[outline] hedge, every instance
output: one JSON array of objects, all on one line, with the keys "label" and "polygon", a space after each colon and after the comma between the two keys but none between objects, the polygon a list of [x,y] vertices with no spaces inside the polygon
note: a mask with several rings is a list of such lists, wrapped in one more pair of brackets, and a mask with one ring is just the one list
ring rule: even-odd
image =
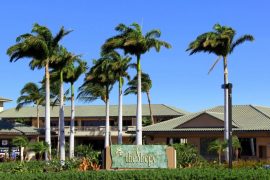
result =
[{"label": "hedge", "polygon": [[136,180],[142,179],[164,180],[179,179],[179,180],[202,179],[212,180],[217,179],[231,179],[235,180],[240,179],[242,180],[247,179],[270,179],[270,170],[265,169],[261,168],[257,169],[245,169],[245,168],[230,170],[223,168],[188,168],[184,169],[176,169],[170,170],[166,169],[148,170],[135,170],[107,171],[103,170],[99,171],[92,171],[82,172],[71,170],[73,171],[49,172],[37,172],[33,173],[25,172],[7,173],[0,172],[0,179],[6,179],[4,180],[15,179],[17,180],[24,179],[30,180],[35,179],[41,180],[44,179],[55,179],[59,180],[64,179],[87,179],[114,180],[127,180],[125,179]]}]

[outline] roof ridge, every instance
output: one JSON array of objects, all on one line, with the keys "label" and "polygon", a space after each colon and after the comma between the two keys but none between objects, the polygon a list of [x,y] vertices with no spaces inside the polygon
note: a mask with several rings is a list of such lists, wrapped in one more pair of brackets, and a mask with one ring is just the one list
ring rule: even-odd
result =
[{"label": "roof ridge", "polygon": [[269,116],[263,112],[261,111],[253,105],[248,105],[257,111],[265,116],[270,119],[270,116]]},{"label": "roof ridge", "polygon": [[175,112],[180,113],[184,115],[187,115],[184,113],[188,113],[188,112],[181,110],[182,112],[177,111],[173,108],[165,104],[160,104],[174,111]]},{"label": "roof ridge", "polygon": [[268,106],[263,105],[259,105],[253,104],[254,105],[250,104],[255,107],[257,106],[258,107],[269,108],[270,110],[270,107]]},{"label": "roof ridge", "polygon": [[221,112],[209,111],[208,112],[207,110],[203,112],[210,113],[223,114],[225,113],[223,112]]}]

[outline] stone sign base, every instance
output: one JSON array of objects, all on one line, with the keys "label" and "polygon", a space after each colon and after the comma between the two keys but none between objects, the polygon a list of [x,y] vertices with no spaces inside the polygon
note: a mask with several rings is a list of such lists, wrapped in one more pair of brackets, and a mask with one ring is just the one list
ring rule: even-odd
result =
[{"label": "stone sign base", "polygon": [[113,145],[106,148],[104,152],[104,167],[106,170],[119,169],[144,169],[149,168],[147,169],[160,168],[167,168],[171,169],[176,168],[176,152],[173,147],[158,145],[137,145],[139,146],[133,145]]}]

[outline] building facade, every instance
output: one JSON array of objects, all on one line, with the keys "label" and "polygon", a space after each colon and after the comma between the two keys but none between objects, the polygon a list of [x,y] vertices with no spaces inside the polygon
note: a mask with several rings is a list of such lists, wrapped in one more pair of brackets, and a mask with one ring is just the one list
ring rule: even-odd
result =
[{"label": "building facade", "polygon": [[[224,110],[223,106],[219,106],[197,113],[193,113],[153,125],[148,126],[143,128],[143,133],[147,138],[146,143],[151,144],[160,144],[183,143],[188,143],[192,144],[197,148],[201,155],[208,159],[212,159],[216,157],[215,153],[209,152],[208,149],[209,143],[218,138],[223,140],[224,134]],[[233,135],[237,136],[242,146],[240,156],[243,159],[270,159],[270,107],[266,107],[249,105],[235,105],[232,109],[232,125]]]},{"label": "building facade", "polygon": [[[75,145],[82,144],[92,144],[95,149],[103,149],[104,145],[105,125],[105,106],[99,105],[101,106],[76,106],[75,114]],[[16,112],[15,108],[5,110],[0,113],[0,116],[3,120],[11,122],[22,121],[27,125],[35,127],[37,126],[37,116],[39,116],[39,121],[41,133],[40,138],[43,139],[44,137],[44,119],[45,111],[44,107],[40,107],[39,115],[37,115],[37,107],[25,107]],[[125,133],[128,131],[134,130],[136,125],[136,105],[123,105],[123,144],[131,144],[134,139],[134,135]],[[187,112],[180,109],[162,104],[152,104],[152,110],[155,123],[166,121],[166,120],[185,115]],[[112,144],[117,144],[118,126],[118,106],[113,104],[110,108],[110,139]],[[59,107],[51,107],[51,125],[52,143],[53,147],[56,147],[58,139],[59,110]],[[65,120],[65,130],[66,142],[70,141],[69,140],[70,130],[70,120],[71,110],[70,106],[65,106],[64,110]],[[143,119],[150,119],[149,109],[148,105],[142,105],[142,111]]]}]

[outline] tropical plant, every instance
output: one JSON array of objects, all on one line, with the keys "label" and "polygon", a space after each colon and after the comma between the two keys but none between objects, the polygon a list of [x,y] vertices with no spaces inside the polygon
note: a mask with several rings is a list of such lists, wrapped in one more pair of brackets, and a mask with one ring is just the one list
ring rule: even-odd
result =
[{"label": "tropical plant", "polygon": [[127,54],[135,55],[137,59],[137,75],[138,79],[137,102],[137,119],[136,140],[136,144],[141,146],[142,142],[142,114],[141,91],[141,56],[154,47],[157,52],[159,52],[161,47],[163,46],[170,49],[171,45],[164,41],[158,40],[162,33],[158,30],[152,30],[148,32],[144,35],[142,32],[142,29],[140,25],[134,22],[131,26],[127,26],[123,24],[120,24],[114,29],[119,32],[119,34],[108,39],[102,47],[102,52],[109,52],[114,49],[120,49],[124,50],[124,53]]},{"label": "tropical plant", "polygon": [[147,117],[143,117],[142,119],[142,123],[143,127],[146,126],[153,124],[152,123],[151,118]]},{"label": "tropical plant", "polygon": [[99,98],[106,103],[106,117],[105,138],[105,148],[109,146],[109,125],[110,127],[109,120],[109,95],[111,91],[116,80],[116,76],[112,70],[112,61],[110,56],[105,55],[99,59],[92,61],[94,65],[86,75],[83,85],[79,88],[79,96],[78,94],[79,99],[90,102]]},{"label": "tropical plant", "polygon": [[44,105],[45,98],[45,94],[44,89],[39,87],[37,84],[30,82],[24,86],[20,92],[20,96],[21,95],[17,100],[17,103],[16,110],[19,110],[18,111],[23,107],[30,104],[34,104],[36,105],[37,121],[37,128],[40,128],[40,121],[39,108],[43,103]]},{"label": "tropical plant", "polygon": [[228,144],[224,141],[219,139],[217,139],[213,141],[209,144],[208,149],[208,151],[212,152],[210,151],[212,151],[217,153],[218,155],[218,160],[220,165],[221,163],[221,157],[223,152],[224,152],[227,145]]},{"label": "tropical plant", "polygon": [[27,145],[28,147],[29,141],[26,137],[22,136],[17,136],[19,137],[14,137],[16,138],[12,139],[12,143],[15,147],[16,146],[20,148],[20,158],[21,162],[23,162],[24,156],[24,149]]},{"label": "tropical plant", "polygon": [[189,144],[177,143],[179,144],[173,144],[172,146],[175,148],[176,152],[176,156],[177,168],[193,167],[194,166],[198,165],[205,160],[199,155],[199,154],[198,150],[193,145]]},{"label": "tropical plant", "polygon": [[40,142],[35,142],[29,143],[29,149],[35,152],[36,154],[36,159],[39,160],[42,158],[43,154],[49,151],[49,146],[46,142],[42,141],[38,141]]},{"label": "tropical plant", "polygon": [[[141,75],[141,91],[145,93],[146,93],[148,101],[150,116],[151,120],[151,124],[154,124],[154,120],[152,111],[151,104],[150,91],[152,87],[152,82],[149,75],[145,73],[142,72]],[[132,80],[128,82],[128,88],[125,90],[124,95],[133,94],[137,94],[137,76],[135,76]]]},{"label": "tropical plant", "polygon": [[74,158],[74,144],[75,144],[74,140],[75,126],[74,128],[75,120],[75,109],[74,96],[75,98],[74,91],[74,84],[78,79],[87,69],[87,63],[79,58],[81,57],[79,56],[74,56],[73,54],[71,61],[65,68],[63,74],[64,72],[64,82],[69,83],[70,83],[71,95],[70,99],[71,101],[71,113],[70,128],[70,132],[69,151],[69,159]]},{"label": "tropical plant", "polygon": [[119,93],[118,100],[118,144],[122,144],[122,126],[123,122],[122,117],[122,102],[123,96],[122,89],[124,82],[124,78],[130,79],[129,75],[127,71],[130,65],[131,58],[128,56],[123,57],[116,51],[112,51],[106,54],[106,56],[109,56],[112,60],[112,68],[113,72],[115,75],[115,79],[117,79],[119,85],[118,88]]},{"label": "tropical plant", "polygon": [[75,150],[76,154],[74,154],[78,157],[84,157],[88,159],[92,162],[99,163],[99,158],[100,152],[97,151],[93,149],[93,148],[90,144],[88,145],[83,145],[81,144],[77,146],[76,145]]},{"label": "tropical plant", "polygon": [[235,154],[235,158],[237,162],[239,158],[239,150],[241,150],[242,146],[241,148],[241,144],[237,136],[234,135],[232,138],[232,146]]},{"label": "tropical plant", "polygon": [[39,25],[40,24],[35,23],[32,29],[31,33],[21,34],[23,35],[18,36],[16,40],[16,44],[8,48],[7,53],[10,57],[10,62],[16,61],[23,58],[33,58],[29,65],[32,70],[36,68],[40,69],[45,67],[46,87],[46,91],[45,89],[46,95],[45,124],[45,140],[49,146],[49,150],[45,157],[46,161],[50,159],[51,146],[50,125],[50,89],[49,84],[50,86],[49,73],[49,65],[51,62],[51,58],[54,54],[56,49],[58,48],[58,44],[61,39],[72,31],[66,31],[63,26],[55,36],[53,36],[51,31],[47,27]]},{"label": "tropical plant", "polygon": [[[239,38],[235,40],[236,31],[230,27],[224,26],[219,25],[221,24],[215,24],[213,28],[214,31],[204,33],[200,35],[193,41],[189,45],[187,51],[190,51],[190,55],[195,53],[202,52],[212,53],[218,56],[218,58],[208,72],[210,73],[221,58],[223,58],[224,78],[224,115],[224,128],[225,126],[224,138],[227,142],[229,139],[229,103],[228,84],[229,86],[228,71],[228,57],[234,50],[237,46],[247,41],[253,41],[254,37],[251,35],[244,35]],[[230,151],[226,150],[226,160],[228,161],[229,156],[229,152]]]}]

